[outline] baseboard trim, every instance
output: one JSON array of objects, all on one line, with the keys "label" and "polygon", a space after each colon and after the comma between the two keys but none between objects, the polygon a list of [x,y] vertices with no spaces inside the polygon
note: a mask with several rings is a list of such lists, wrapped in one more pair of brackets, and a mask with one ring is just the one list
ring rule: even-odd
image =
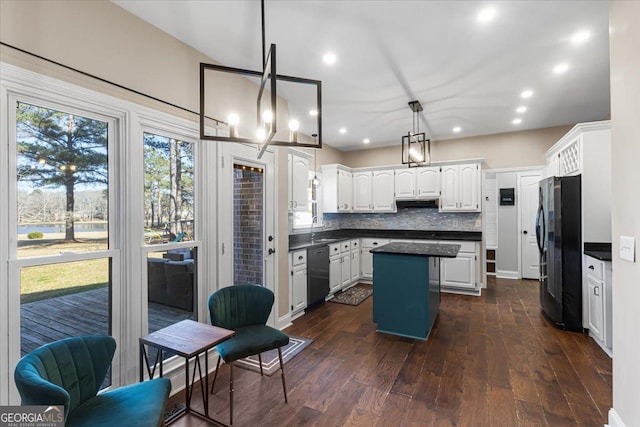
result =
[{"label": "baseboard trim", "polygon": [[608,422],[609,422],[608,426],[613,427],[625,427],[625,425],[613,407],[609,410],[608,417]]},{"label": "baseboard trim", "polygon": [[276,329],[282,330],[292,325],[291,320],[292,322],[291,313],[288,313],[283,316],[279,318],[278,318],[276,327],[278,328]]},{"label": "baseboard trim", "polygon": [[497,270],[496,273],[496,278],[515,279],[519,279],[519,273],[516,271],[505,271]]}]

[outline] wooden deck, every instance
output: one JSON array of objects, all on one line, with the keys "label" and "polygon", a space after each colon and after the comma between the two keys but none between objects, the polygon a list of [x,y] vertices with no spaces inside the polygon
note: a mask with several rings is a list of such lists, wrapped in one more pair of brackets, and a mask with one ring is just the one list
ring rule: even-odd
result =
[{"label": "wooden deck", "polygon": [[[109,311],[109,296],[107,288],[98,289],[34,302],[21,305],[21,354],[23,355],[44,344],[68,337],[89,334],[110,334]],[[157,330],[181,320],[194,318],[194,313],[156,303],[149,303],[149,332]]]}]

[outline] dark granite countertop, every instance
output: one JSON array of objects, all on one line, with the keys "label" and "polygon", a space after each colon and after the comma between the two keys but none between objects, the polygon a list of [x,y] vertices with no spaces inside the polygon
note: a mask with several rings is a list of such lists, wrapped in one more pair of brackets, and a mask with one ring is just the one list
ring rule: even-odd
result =
[{"label": "dark granite countertop", "polygon": [[393,242],[370,250],[371,253],[381,253],[405,255],[412,255],[430,257],[438,257],[455,258],[460,250],[461,245],[451,244],[439,244],[415,243]]},{"label": "dark granite countertop", "polygon": [[602,261],[612,261],[612,254],[611,243],[602,243],[584,242],[584,254],[592,257]]},{"label": "dark granite countertop", "polygon": [[390,239],[435,240],[482,241],[482,232],[476,231],[426,230],[388,230],[366,229],[342,229],[338,230],[319,231],[314,233],[314,241],[311,240],[311,233],[297,234],[293,234],[289,236],[289,251],[317,247],[339,241],[354,238],[386,238]]}]

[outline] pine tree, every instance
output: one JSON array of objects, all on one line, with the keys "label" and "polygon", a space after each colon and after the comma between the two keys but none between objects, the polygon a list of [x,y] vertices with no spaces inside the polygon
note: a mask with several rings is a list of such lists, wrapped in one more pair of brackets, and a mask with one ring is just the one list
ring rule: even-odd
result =
[{"label": "pine tree", "polygon": [[75,240],[74,221],[74,192],[78,184],[108,184],[108,159],[107,154],[108,126],[106,122],[23,103],[18,103],[17,116],[18,180],[22,182],[29,182],[34,186],[56,188],[63,187],[66,193],[65,212],[65,240]]}]

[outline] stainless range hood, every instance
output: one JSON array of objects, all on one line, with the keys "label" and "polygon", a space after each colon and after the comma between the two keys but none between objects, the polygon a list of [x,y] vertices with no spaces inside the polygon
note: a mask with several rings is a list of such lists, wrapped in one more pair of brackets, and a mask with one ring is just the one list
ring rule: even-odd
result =
[{"label": "stainless range hood", "polygon": [[438,205],[439,199],[435,198],[436,199],[422,200],[397,200],[396,203],[398,209],[413,208],[426,208],[437,209]]}]

